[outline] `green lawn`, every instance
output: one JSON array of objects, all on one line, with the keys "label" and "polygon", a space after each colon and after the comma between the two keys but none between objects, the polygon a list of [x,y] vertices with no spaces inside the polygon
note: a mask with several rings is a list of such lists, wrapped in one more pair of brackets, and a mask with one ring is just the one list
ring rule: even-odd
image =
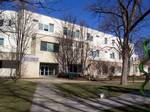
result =
[{"label": "green lawn", "polygon": [[[99,97],[99,93],[104,92],[107,96],[108,97],[118,96],[124,93],[128,93],[139,92],[139,90],[141,83],[129,83],[128,85],[124,86],[123,86],[116,84],[98,83],[100,84],[96,83],[94,85],[94,81],[93,83],[84,84],[80,83],[69,83],[57,84],[53,84],[63,93],[65,94],[63,95],[67,97],[72,96],[77,96],[83,98],[95,98]],[[150,86],[149,83],[146,87],[146,90],[150,90]]]},{"label": "green lawn", "polygon": [[35,91],[36,87],[36,84],[32,82],[24,81],[20,80],[22,81],[17,81],[16,83],[13,81],[4,80],[0,80],[0,112],[29,112],[30,110],[30,109],[32,102],[33,95]]}]

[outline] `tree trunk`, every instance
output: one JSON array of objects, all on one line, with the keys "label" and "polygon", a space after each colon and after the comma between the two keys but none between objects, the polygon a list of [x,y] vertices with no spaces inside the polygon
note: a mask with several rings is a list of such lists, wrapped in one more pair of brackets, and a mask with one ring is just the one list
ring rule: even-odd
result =
[{"label": "tree trunk", "polygon": [[127,85],[128,81],[128,78],[127,80],[129,73],[129,58],[128,53],[125,53],[123,60],[122,67],[122,69],[121,82],[122,85]]}]

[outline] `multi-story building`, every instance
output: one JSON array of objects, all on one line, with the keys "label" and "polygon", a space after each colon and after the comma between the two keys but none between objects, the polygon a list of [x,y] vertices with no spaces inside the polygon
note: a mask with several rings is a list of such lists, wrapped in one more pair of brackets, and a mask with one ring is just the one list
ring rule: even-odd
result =
[{"label": "multi-story building", "polygon": [[[32,78],[38,78],[57,74],[59,72],[60,68],[55,54],[59,52],[59,42],[57,38],[61,35],[66,35],[67,28],[63,26],[66,22],[62,20],[32,12],[27,12],[31,14],[32,14],[31,19],[34,26],[32,33],[32,37],[29,42],[27,51],[22,61],[23,62],[22,67],[22,73],[23,77]],[[121,68],[122,60],[120,55],[118,51],[116,50],[118,49],[116,44],[117,42],[117,37],[90,28],[84,27],[86,30],[86,34],[81,39],[80,25],[75,24],[74,27],[73,35],[74,33],[73,40],[76,41],[80,42],[88,43],[90,48],[89,53],[89,59],[88,57],[89,63],[91,60],[96,61],[107,62],[110,64],[104,64],[103,69],[107,68],[108,72],[110,69],[107,67],[111,65],[112,68],[111,72],[114,75],[121,75]],[[2,33],[1,31],[0,36],[0,48],[1,52],[0,59],[0,76],[9,76],[11,72],[14,72],[13,65],[15,66],[14,62],[11,59],[13,51],[14,53],[16,48],[15,38],[12,32],[8,32]],[[15,14],[17,12],[8,10],[9,11],[4,11],[4,15],[0,18],[0,28],[5,30],[5,26],[9,26],[9,24],[11,21],[11,16]],[[130,75],[137,74],[135,75],[140,75],[138,68],[138,57],[134,52],[131,58],[132,60],[130,72]],[[104,75],[103,72],[99,73],[97,68],[94,68],[92,73],[98,75]],[[9,66],[12,65],[11,67]]]}]

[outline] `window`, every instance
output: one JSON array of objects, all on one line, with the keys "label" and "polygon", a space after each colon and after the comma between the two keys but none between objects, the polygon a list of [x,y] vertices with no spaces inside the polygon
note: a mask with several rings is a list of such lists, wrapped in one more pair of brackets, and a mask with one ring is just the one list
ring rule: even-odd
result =
[{"label": "window", "polygon": [[5,19],[1,19],[0,22],[0,26],[3,26],[4,20]]},{"label": "window", "polygon": [[54,24],[48,24],[50,25],[39,23],[39,30],[49,31],[50,32],[54,32]]},{"label": "window", "polygon": [[78,30],[76,30],[75,35],[75,37],[79,38],[80,36],[80,31]]},{"label": "window", "polygon": [[41,23],[39,23],[39,30],[43,30],[43,24]]},{"label": "window", "polygon": [[115,53],[111,53],[110,56],[111,59],[115,59]]},{"label": "window", "polygon": [[51,24],[50,22],[49,27],[49,32],[54,32],[54,24]]},{"label": "window", "polygon": [[65,26],[63,29],[63,34],[66,35],[67,35],[67,30],[68,30]]},{"label": "window", "polygon": [[97,38],[99,38],[99,35],[96,35]]},{"label": "window", "polygon": [[93,35],[92,37],[90,33],[87,33],[87,40],[92,41],[93,41]]},{"label": "window", "polygon": [[90,40],[90,33],[87,33],[87,40]]},{"label": "window", "polygon": [[115,40],[112,40],[112,46],[116,45],[115,44]]},{"label": "window", "polygon": [[105,38],[104,43],[107,44],[107,38]]},{"label": "window", "polygon": [[44,25],[44,31],[48,31],[48,25]]},{"label": "window", "polygon": [[38,20],[37,19],[33,19],[33,22],[38,22]]},{"label": "window", "polygon": [[13,24],[11,19],[10,21],[9,19],[8,24],[8,26],[11,26]]},{"label": "window", "polygon": [[4,45],[4,38],[0,38],[0,45]]},{"label": "window", "polygon": [[99,57],[99,50],[95,50],[97,51],[90,51],[90,56],[94,57],[92,58]]},{"label": "window", "polygon": [[59,50],[59,44],[55,43],[52,43],[41,41],[41,51],[45,51],[54,52],[58,52]]}]

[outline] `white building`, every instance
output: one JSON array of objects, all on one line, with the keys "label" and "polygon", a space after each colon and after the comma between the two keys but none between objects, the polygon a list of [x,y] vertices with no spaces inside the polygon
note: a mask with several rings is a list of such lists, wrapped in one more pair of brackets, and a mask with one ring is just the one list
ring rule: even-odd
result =
[{"label": "white building", "polygon": [[[34,25],[33,32],[34,32],[31,39],[29,44],[28,47],[27,53],[23,60],[23,62],[22,69],[23,67],[22,76],[25,77],[30,78],[34,78],[43,77],[51,75],[56,74],[59,72],[59,65],[54,54],[58,52],[59,46],[57,39],[59,35],[64,33],[63,25],[65,21],[36,13],[32,13],[31,20],[32,18],[32,24]],[[91,60],[92,59],[98,61],[100,60],[106,62],[118,63],[117,64],[119,68],[115,68],[115,65],[113,71],[115,76],[116,75],[120,75],[121,73],[121,65],[122,61],[120,56],[117,50],[116,41],[117,37],[115,37],[109,34],[106,34],[102,32],[89,28],[84,27],[87,29],[87,33],[85,37],[86,38],[81,39],[79,33],[80,27],[79,25],[75,25],[75,29],[74,31],[76,35],[73,40],[87,42],[90,44],[90,48],[94,51],[95,54],[90,55],[89,57],[94,55],[96,57],[92,58],[88,58]],[[0,48],[1,52],[0,59],[0,76],[9,76],[11,72],[14,72],[14,69],[10,69],[10,65],[13,65],[13,62],[11,60],[11,52],[15,52],[16,46],[13,33],[7,32],[9,33],[0,33]],[[9,26],[9,21],[10,23],[11,18],[16,12],[7,10],[9,11],[4,11],[4,15],[0,20],[0,29],[4,29]],[[138,68],[138,56],[134,53],[131,58],[133,61],[130,71],[130,75],[137,74],[135,75],[140,75]],[[5,21],[6,19],[7,17],[7,21]],[[32,12],[27,12],[30,13]]]}]

